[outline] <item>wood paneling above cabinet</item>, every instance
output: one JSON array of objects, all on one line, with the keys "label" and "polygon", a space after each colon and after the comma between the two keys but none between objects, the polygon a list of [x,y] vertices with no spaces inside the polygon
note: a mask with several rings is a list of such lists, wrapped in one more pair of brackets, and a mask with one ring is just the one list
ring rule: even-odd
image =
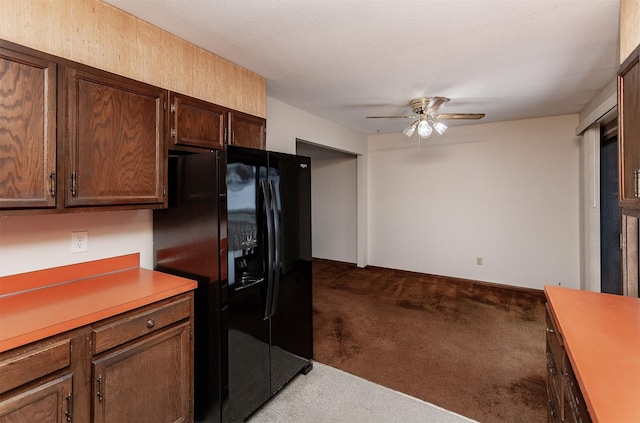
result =
[{"label": "wood paneling above cabinet", "polygon": [[0,38],[60,57],[170,90],[182,93],[235,110],[261,117],[266,117],[266,79],[261,76],[200,48],[100,0],[81,0],[17,1],[0,1],[0,16],[4,17],[0,28]]}]

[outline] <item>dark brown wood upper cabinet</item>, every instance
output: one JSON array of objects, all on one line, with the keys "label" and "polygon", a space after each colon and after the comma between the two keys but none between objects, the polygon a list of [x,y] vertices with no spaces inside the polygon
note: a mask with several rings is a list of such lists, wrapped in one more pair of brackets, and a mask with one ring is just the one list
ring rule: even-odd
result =
[{"label": "dark brown wood upper cabinet", "polygon": [[180,94],[8,42],[0,39],[0,210],[3,215],[90,210],[117,210],[166,207],[167,156],[170,149],[194,152],[224,148],[226,143],[260,149],[266,148],[266,120],[191,97]]},{"label": "dark brown wood upper cabinet", "polygon": [[169,96],[170,108],[170,129],[169,134],[170,140],[169,147],[195,147],[211,149],[222,149],[224,146],[225,118],[227,110],[220,106],[184,95],[171,92]]},{"label": "dark brown wood upper cabinet", "polygon": [[232,111],[229,114],[228,122],[230,131],[228,144],[233,145],[265,150],[266,146],[266,120],[258,117],[239,112]]},{"label": "dark brown wood upper cabinet", "polygon": [[619,137],[620,178],[620,207],[631,209],[640,209],[640,61],[640,46],[638,46],[625,62],[621,66],[618,77]]},{"label": "dark brown wood upper cabinet", "polygon": [[56,91],[57,68],[56,63],[45,59],[27,55],[0,47],[0,209],[23,208],[52,208],[56,206]]},{"label": "dark brown wood upper cabinet", "polygon": [[67,164],[65,184],[65,206],[91,206],[163,204],[164,159],[163,132],[167,92],[163,89],[92,69],[68,67],[65,71],[66,97],[66,118]]}]

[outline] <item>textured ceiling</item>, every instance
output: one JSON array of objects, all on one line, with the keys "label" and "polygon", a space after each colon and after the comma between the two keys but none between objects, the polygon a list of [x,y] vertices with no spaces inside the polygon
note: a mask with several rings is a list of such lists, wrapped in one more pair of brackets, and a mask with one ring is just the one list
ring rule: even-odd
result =
[{"label": "textured ceiling", "polygon": [[268,96],[367,134],[400,132],[411,120],[369,119],[365,116],[410,114],[409,100],[423,96],[444,96],[452,99],[441,111],[447,113],[487,113],[480,123],[577,113],[616,75],[618,64],[619,0],[130,0],[105,0],[111,4],[199,46],[265,77]]}]

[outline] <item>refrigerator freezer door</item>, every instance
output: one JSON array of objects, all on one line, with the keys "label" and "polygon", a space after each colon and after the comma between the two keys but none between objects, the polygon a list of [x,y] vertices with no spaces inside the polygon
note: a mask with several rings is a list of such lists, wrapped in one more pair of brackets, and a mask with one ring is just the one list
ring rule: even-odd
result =
[{"label": "refrigerator freezer door", "polygon": [[229,398],[228,402],[229,422],[242,421],[270,398],[270,368],[269,323],[265,316],[269,291],[268,263],[270,252],[268,248],[270,235],[266,219],[266,205],[263,187],[266,183],[267,175],[267,157],[265,152],[256,150],[248,150],[243,154],[234,154],[234,149],[228,149],[227,154],[227,172],[226,176],[227,192],[228,268],[229,287],[228,298],[229,336],[228,340],[229,382]]}]

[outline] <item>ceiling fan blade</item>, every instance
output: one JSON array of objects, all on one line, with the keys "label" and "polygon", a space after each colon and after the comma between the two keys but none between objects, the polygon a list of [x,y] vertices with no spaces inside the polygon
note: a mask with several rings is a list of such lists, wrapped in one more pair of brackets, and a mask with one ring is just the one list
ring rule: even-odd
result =
[{"label": "ceiling fan blade", "polygon": [[433,97],[426,107],[425,108],[425,113],[428,114],[433,114],[450,101],[450,99],[445,97]]},{"label": "ceiling fan blade", "polygon": [[397,118],[411,118],[413,119],[417,117],[411,116],[369,116],[365,118],[369,118],[377,119],[384,118],[388,118],[392,119]]},{"label": "ceiling fan blade", "polygon": [[438,119],[480,119],[484,117],[486,115],[483,113],[442,113],[444,114],[439,114],[435,116]]}]

